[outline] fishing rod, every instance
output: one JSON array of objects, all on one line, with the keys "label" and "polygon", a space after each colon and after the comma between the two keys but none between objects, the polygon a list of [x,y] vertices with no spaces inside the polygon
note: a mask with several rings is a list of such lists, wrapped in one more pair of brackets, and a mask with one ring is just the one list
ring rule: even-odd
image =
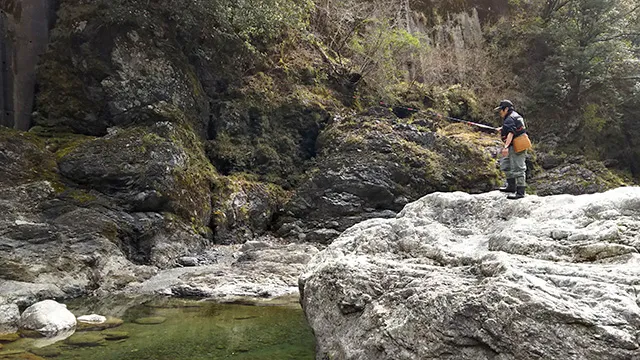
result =
[{"label": "fishing rod", "polygon": [[[500,129],[487,125],[478,123],[456,118],[443,115],[430,110],[429,111],[425,111],[409,107],[395,106],[392,110],[396,115],[402,118],[407,117],[412,113],[426,113],[432,117],[443,118],[454,121],[466,124],[470,126],[475,126],[484,129],[493,131],[497,131]],[[381,101],[379,105],[385,106],[389,105]]]},{"label": "fishing rod", "polygon": [[441,114],[431,111],[427,111],[428,115],[435,116],[439,118],[446,118],[446,119],[454,121],[459,122],[472,126],[474,126],[494,131],[497,131],[501,128],[498,128],[483,124],[460,119],[452,117],[445,116]]}]

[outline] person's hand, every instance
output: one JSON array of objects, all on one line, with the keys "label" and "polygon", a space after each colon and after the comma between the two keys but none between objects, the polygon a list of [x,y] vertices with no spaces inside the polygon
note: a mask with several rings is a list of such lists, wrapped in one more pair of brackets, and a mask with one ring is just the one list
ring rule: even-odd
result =
[{"label": "person's hand", "polygon": [[509,153],[509,152],[508,148],[504,148],[504,146],[501,151],[501,155],[504,157],[507,157]]},{"label": "person's hand", "polygon": [[496,130],[495,131],[499,133],[501,132],[502,128],[503,127],[498,127],[494,129]]}]

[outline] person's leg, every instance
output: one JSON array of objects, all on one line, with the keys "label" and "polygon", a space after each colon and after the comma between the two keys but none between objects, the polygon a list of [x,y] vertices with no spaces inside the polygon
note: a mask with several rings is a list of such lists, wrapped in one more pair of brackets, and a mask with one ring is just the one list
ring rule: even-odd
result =
[{"label": "person's leg", "polygon": [[508,198],[515,199],[521,198],[525,196],[526,182],[526,150],[519,153],[515,153],[511,147],[509,155],[511,174],[515,178],[516,192],[514,196]]},{"label": "person's leg", "polygon": [[511,169],[511,161],[509,156],[500,158],[500,168],[505,174],[507,182],[507,185],[499,188],[500,191],[505,192],[516,192],[516,179],[512,176]]}]

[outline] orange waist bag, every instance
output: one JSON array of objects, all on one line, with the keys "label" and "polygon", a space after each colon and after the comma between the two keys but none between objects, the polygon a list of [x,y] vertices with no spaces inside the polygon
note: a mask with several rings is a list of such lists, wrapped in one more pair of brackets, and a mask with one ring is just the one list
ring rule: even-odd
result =
[{"label": "orange waist bag", "polygon": [[517,153],[521,152],[530,148],[532,144],[527,134],[525,133],[513,139],[512,144],[515,152]]}]

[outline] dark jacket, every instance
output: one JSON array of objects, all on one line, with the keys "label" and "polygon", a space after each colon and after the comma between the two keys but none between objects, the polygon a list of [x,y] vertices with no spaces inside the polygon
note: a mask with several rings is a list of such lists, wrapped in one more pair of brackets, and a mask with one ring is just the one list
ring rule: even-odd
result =
[{"label": "dark jacket", "polygon": [[526,133],[525,125],[524,122],[523,117],[516,112],[512,111],[504,118],[501,132],[501,136],[503,141],[505,141],[509,133],[514,133],[514,138]]}]

